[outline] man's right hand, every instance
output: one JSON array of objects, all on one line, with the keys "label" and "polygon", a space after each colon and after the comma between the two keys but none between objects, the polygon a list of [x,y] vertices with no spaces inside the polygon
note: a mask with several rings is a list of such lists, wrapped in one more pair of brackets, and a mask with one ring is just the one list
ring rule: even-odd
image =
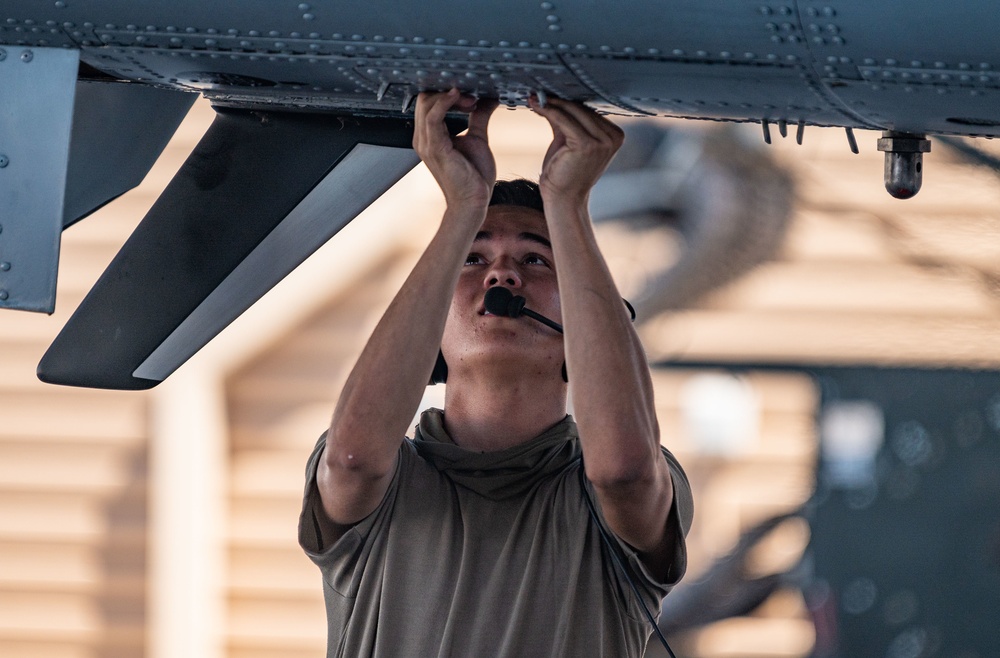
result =
[{"label": "man's right hand", "polygon": [[[443,192],[449,208],[476,207],[486,209],[496,177],[496,165],[488,143],[487,129],[490,117],[498,105],[495,99],[477,99],[462,95],[456,88],[448,92],[438,93],[423,92],[418,97],[415,111],[414,148],[436,180]],[[450,110],[469,113],[468,130],[460,136],[452,137],[443,121]]]},{"label": "man's right hand", "polygon": [[[345,530],[374,511],[385,496],[394,474],[401,442],[420,403],[438,352],[451,301],[464,261],[485,216],[495,178],[495,163],[487,141],[487,125],[497,101],[466,98],[454,90],[446,93],[422,93],[417,102],[413,146],[440,185],[448,204],[441,226],[380,321],[346,381],[334,411],[324,453],[317,472],[317,482],[326,515],[323,532],[324,546],[337,539]],[[469,113],[469,129],[463,136],[451,137],[443,120],[449,111]]]}]

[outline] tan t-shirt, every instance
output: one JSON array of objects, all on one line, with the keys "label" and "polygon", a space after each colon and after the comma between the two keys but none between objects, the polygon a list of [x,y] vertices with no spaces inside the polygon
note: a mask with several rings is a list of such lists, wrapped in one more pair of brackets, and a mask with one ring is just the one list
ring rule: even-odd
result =
[{"label": "tan t-shirt", "polygon": [[[322,546],[317,514],[324,514],[316,484],[317,463],[326,439],[322,436],[308,463],[304,505],[299,528],[299,542],[322,572],[328,621],[328,657],[420,658],[641,656],[652,630],[620,570],[614,564],[589,513],[582,487],[593,493],[580,475],[581,455],[575,423],[568,417],[527,444],[490,454],[464,450],[453,443],[443,429],[442,411],[432,410],[424,414],[413,439],[402,442],[396,473],[380,506],[330,546]],[[681,577],[686,567],[685,537],[693,520],[689,481],[672,455],[664,451],[673,476],[674,502],[669,519],[678,536],[669,582],[656,582],[627,544],[617,541],[631,568],[635,583],[655,618],[662,598]]]}]

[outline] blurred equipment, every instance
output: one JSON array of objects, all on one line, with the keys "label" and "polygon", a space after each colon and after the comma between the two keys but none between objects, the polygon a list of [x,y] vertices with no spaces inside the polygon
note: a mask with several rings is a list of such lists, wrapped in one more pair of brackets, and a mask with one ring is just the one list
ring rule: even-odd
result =
[{"label": "blurred equipment", "polygon": [[698,129],[669,127],[662,122],[640,121],[625,124],[626,142],[591,194],[591,212],[595,222],[619,221],[634,233],[647,234],[668,231],[679,237],[680,257],[645,264],[644,283],[623,293],[633,297],[639,321],[646,321],[659,313],[688,307],[709,292],[732,281],[773,256],[782,243],[793,210],[794,188],[790,174],[772,160],[770,153],[738,125]]},{"label": "blurred equipment", "polygon": [[731,617],[749,614],[766,600],[778,589],[789,584],[790,573],[776,573],[759,576],[749,575],[748,564],[751,553],[763,539],[779,526],[787,521],[801,517],[801,510],[797,510],[768,518],[745,532],[731,551],[716,560],[701,577],[690,583],[682,581],[664,600],[658,626],[666,636]]},{"label": "blurred equipment", "polygon": [[[842,417],[838,423],[824,423],[817,489],[810,514],[811,540],[806,559],[813,572],[805,594],[817,625],[816,658],[984,658],[1000,655],[1000,636],[997,632],[1000,601],[1000,373],[980,371],[859,368],[830,368],[816,372],[822,388],[821,417],[828,419],[831,408]],[[853,477],[845,477],[845,450],[824,445],[831,442],[870,446],[871,450],[853,450]],[[845,423],[844,409],[854,409],[853,420]],[[871,414],[871,408],[881,409],[878,419]]]},{"label": "blurred equipment", "polygon": [[[1000,655],[1000,636],[996,631],[1000,606],[1000,371],[874,367],[778,366],[812,375],[820,389],[816,418],[820,444],[815,493],[802,508],[768,518],[743,533],[733,549],[713,562],[697,580],[683,581],[664,601],[658,626],[670,637],[731,617],[750,615],[780,588],[800,589],[816,632],[811,658],[990,658]],[[753,551],[784,524],[803,520],[809,523],[809,542],[800,561],[779,573],[752,573]],[[743,370],[776,366],[714,363],[697,366]]]}]

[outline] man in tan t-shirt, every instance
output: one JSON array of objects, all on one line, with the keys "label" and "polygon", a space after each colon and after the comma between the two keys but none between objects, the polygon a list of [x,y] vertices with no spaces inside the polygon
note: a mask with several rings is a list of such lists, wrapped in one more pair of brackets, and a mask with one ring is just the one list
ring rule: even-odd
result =
[{"label": "man in tan t-shirt", "polygon": [[[309,462],[299,541],[322,570],[329,623],[329,656],[640,656],[651,631],[639,606],[658,610],[659,602],[687,567],[684,538],[691,521],[690,488],[676,460],[661,450],[650,377],[644,353],[594,239],[587,207],[590,190],[622,143],[623,131],[583,105],[552,99],[543,107],[533,98],[530,107],[550,124],[555,136],[543,162],[536,203],[496,201],[494,160],[487,141],[487,125],[497,102],[467,98],[454,91],[419,95],[413,145],[445,194],[446,209],[438,231],[371,336],[341,393],[329,428]],[[484,292],[497,285],[525,298],[528,308],[565,325],[565,336],[531,319],[496,316],[485,311]],[[446,408],[425,413],[413,440],[404,439],[440,350],[447,365]],[[451,138],[443,121],[447,112],[469,112],[468,132]],[[642,597],[638,601],[610,553],[620,552]],[[563,372],[571,382],[575,421],[566,415],[568,387]],[[614,539],[602,542],[602,528]]]}]

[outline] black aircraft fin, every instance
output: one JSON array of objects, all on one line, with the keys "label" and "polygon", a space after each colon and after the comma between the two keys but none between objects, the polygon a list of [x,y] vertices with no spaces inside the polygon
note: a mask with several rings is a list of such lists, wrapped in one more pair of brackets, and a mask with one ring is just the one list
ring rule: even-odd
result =
[{"label": "black aircraft fin", "polygon": [[[49,383],[112,389],[147,389],[159,383],[419,162],[411,147],[413,123],[406,120],[298,113],[217,109],[218,115],[205,136],[49,348],[38,366],[38,378]],[[450,125],[455,133],[462,128],[457,120]]]},{"label": "black aircraft fin", "polygon": [[75,101],[62,226],[67,227],[139,184],[149,171],[188,112],[198,94],[129,83],[80,80],[76,84]]}]

